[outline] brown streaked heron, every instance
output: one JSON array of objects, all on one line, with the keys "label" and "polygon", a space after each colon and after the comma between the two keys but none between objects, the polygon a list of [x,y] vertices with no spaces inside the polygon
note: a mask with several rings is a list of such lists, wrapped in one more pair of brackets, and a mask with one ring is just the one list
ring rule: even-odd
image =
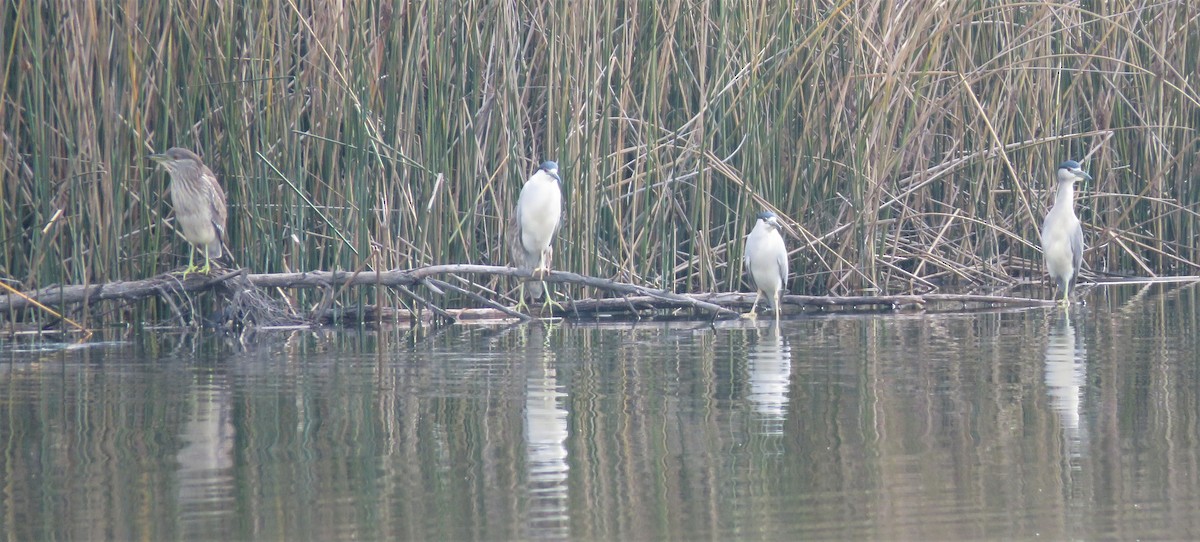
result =
[{"label": "brown streaked heron", "polygon": [[214,174],[195,153],[185,148],[173,147],[164,153],[150,155],[151,159],[168,172],[171,179],[169,190],[176,216],[176,225],[190,244],[204,253],[205,258],[204,267],[197,267],[194,262],[195,251],[189,246],[189,263],[183,274],[184,278],[190,272],[207,273],[211,271],[211,260],[221,257],[227,217],[227,210],[225,194]]},{"label": "brown streaked heron", "polygon": [[1081,169],[1080,164],[1073,160],[1067,160],[1060,164],[1057,171],[1057,195],[1053,206],[1044,219],[1041,234],[1041,242],[1045,264],[1049,275],[1056,284],[1057,289],[1056,294],[1061,293],[1060,304],[1065,306],[1069,304],[1069,295],[1074,289],[1074,284],[1079,275],[1084,248],[1084,243],[1081,224],[1074,211],[1074,183],[1081,180],[1092,180],[1091,175]]},{"label": "brown streaked heron", "polygon": [[755,301],[748,316],[754,319],[757,304],[763,295],[769,298],[775,313],[776,324],[779,323],[781,311],[781,297],[786,288],[789,266],[787,249],[781,234],[781,226],[776,215],[768,210],[758,213],[756,224],[747,239],[743,261],[746,270],[756,290]]},{"label": "brown streaked heron", "polygon": [[[559,226],[562,212],[561,180],[557,163],[553,161],[545,161],[525,183],[520,193],[515,212],[510,223],[510,246],[513,259],[518,268],[531,271],[536,281],[529,284],[529,290],[534,298],[541,296],[545,289],[543,278],[549,274],[553,250],[551,244],[554,235]],[[523,291],[518,304],[524,304]]]}]

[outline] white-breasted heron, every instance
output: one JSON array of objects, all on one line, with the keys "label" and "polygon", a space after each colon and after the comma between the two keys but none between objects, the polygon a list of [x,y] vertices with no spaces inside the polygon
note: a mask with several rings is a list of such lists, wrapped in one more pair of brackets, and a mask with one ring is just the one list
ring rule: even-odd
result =
[{"label": "white-breasted heron", "polygon": [[153,154],[149,157],[167,171],[171,179],[169,190],[176,216],[176,225],[190,244],[203,251],[205,258],[204,267],[197,267],[194,262],[195,251],[189,246],[189,263],[183,274],[184,278],[190,272],[207,273],[211,271],[211,260],[221,257],[227,217],[226,197],[214,173],[203,163],[198,155],[185,148],[174,147],[162,154]]},{"label": "white-breasted heron", "polygon": [[552,239],[560,223],[562,208],[561,180],[557,163],[552,160],[541,163],[538,169],[525,183],[521,191],[509,228],[511,252],[516,266],[521,269],[531,270],[536,281],[528,285],[533,298],[540,297],[545,289],[541,279],[549,274],[553,250],[551,245]]},{"label": "white-breasted heron", "polygon": [[781,232],[781,226],[776,215],[768,210],[758,214],[756,224],[747,239],[743,261],[746,270],[756,290],[756,297],[749,316],[754,317],[758,301],[764,294],[769,298],[775,311],[776,323],[780,321],[782,292],[786,290],[789,263],[787,250]]},{"label": "white-breasted heron", "polygon": [[1057,194],[1054,205],[1045,217],[1041,233],[1041,241],[1044,259],[1049,276],[1056,282],[1057,293],[1061,293],[1060,304],[1069,305],[1069,295],[1073,289],[1081,267],[1084,248],[1083,234],[1081,224],[1074,211],[1074,182],[1092,178],[1088,173],[1082,170],[1080,164],[1073,160],[1067,160],[1060,164],[1057,171]]}]

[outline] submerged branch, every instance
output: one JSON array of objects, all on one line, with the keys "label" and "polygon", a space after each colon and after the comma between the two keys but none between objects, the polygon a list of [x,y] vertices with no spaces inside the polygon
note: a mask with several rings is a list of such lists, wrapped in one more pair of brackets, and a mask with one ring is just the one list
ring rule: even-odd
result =
[{"label": "submerged branch", "polygon": [[[171,301],[172,296],[221,288],[228,292],[249,292],[277,288],[317,288],[329,291],[350,286],[386,286],[426,308],[445,321],[517,318],[527,320],[532,316],[517,311],[485,296],[490,290],[460,276],[462,287],[435,277],[446,275],[508,276],[516,279],[533,280],[530,271],[508,267],[464,264],[449,264],[412,269],[373,272],[321,271],[297,273],[249,274],[240,269],[213,276],[192,276],[185,280],[175,275],[167,274],[140,281],[126,281],[95,285],[55,286],[28,293],[0,296],[0,312],[9,313],[35,306],[35,302],[52,306],[81,304],[87,306],[106,300],[132,301],[157,296]],[[621,315],[638,317],[639,313],[683,310],[700,311],[714,318],[740,317],[740,311],[752,306],[755,295],[751,293],[714,293],[680,294],[638,285],[555,270],[543,280],[548,283],[570,284],[603,292],[607,297],[572,300],[561,299],[553,310],[542,311],[541,316]],[[825,296],[785,295],[782,302],[785,313],[840,310],[929,310],[934,307],[976,308],[1049,306],[1053,301],[1004,296],[941,294],[880,296]],[[333,309],[328,306],[332,299],[324,299],[308,312],[311,323],[328,323],[336,319],[369,321],[387,314],[390,320],[414,318],[410,310],[373,306]],[[442,297],[449,290],[477,304],[477,308],[447,309],[415,291],[419,287]]]},{"label": "submerged branch", "polygon": [[[150,297],[205,291],[234,277],[242,276],[248,285],[258,288],[324,288],[354,286],[384,286],[396,289],[444,318],[452,318],[442,308],[412,292],[413,287],[423,285],[436,293],[450,285],[432,277],[449,274],[473,274],[531,279],[530,271],[507,267],[461,264],[431,266],[410,270],[394,270],[374,272],[320,271],[297,273],[247,274],[239,270],[212,277],[193,276],[185,281],[171,273],[139,281],[121,281],[96,285],[66,285],[48,287],[22,296],[12,295],[0,296],[0,312],[26,309],[34,301],[53,306],[80,304],[89,305],[94,302],[108,300],[133,301]],[[677,307],[689,307],[710,313],[715,317],[735,317],[739,314],[715,304],[666,291],[593,277],[558,271],[544,277],[543,282],[572,284],[589,287],[619,295],[647,296]],[[526,316],[489,301],[483,301],[486,305],[508,316]],[[452,287],[479,302],[481,296]]]}]

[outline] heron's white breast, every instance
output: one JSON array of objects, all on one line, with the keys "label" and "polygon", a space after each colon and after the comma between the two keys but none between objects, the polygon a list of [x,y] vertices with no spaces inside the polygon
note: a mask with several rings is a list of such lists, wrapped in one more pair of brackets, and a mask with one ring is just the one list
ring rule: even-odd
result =
[{"label": "heron's white breast", "polygon": [[759,289],[771,292],[782,288],[784,277],[779,277],[779,267],[778,254],[786,254],[786,247],[782,238],[778,231],[760,222],[752,231],[747,241],[747,260],[750,273]]},{"label": "heron's white breast", "polygon": [[552,235],[558,224],[561,217],[561,194],[557,181],[543,172],[539,172],[526,183],[521,193],[518,203],[518,210],[524,244],[529,248],[539,249],[549,246]]}]

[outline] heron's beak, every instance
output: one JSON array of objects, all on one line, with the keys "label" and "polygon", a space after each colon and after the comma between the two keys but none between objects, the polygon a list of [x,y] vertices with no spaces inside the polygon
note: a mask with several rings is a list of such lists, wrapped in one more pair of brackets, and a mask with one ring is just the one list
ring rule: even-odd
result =
[{"label": "heron's beak", "polygon": [[168,161],[169,159],[166,154],[152,154],[147,157],[156,162],[161,163]]},{"label": "heron's beak", "polygon": [[1075,172],[1077,174],[1089,181],[1093,180],[1093,178],[1090,174],[1085,171],[1081,169],[1076,169]]},{"label": "heron's beak", "polygon": [[558,170],[556,169],[552,169],[550,170],[543,170],[545,171],[554,178],[555,178],[556,181],[561,182],[561,178],[559,177]]}]

